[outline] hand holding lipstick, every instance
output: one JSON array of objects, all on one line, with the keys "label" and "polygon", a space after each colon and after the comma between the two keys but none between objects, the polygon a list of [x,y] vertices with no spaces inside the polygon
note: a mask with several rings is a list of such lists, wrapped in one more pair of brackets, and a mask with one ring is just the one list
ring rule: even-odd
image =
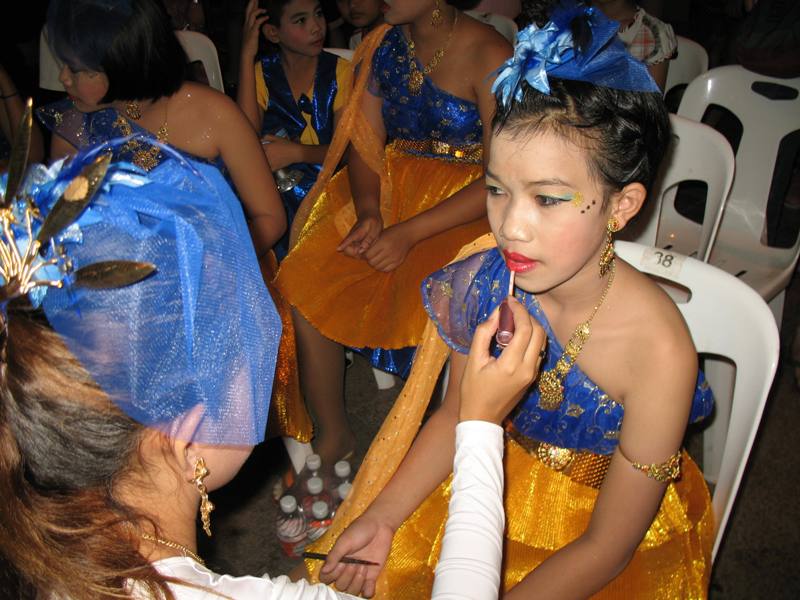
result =
[{"label": "hand holding lipstick", "polygon": [[490,354],[491,341],[500,325],[500,307],[494,311],[487,321],[478,326],[475,332],[461,383],[459,420],[482,420],[499,424],[517,403],[524,392],[534,381],[538,373],[543,351],[546,346],[546,333],[515,298],[509,296],[505,302],[513,318],[514,327],[513,337],[497,359]]}]

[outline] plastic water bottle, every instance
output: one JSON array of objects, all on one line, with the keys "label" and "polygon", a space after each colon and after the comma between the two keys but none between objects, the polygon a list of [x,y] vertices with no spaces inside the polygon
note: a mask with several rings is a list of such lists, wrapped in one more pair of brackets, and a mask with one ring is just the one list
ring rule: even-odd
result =
[{"label": "plastic water bottle", "polygon": [[304,514],[308,516],[309,520],[313,510],[313,506],[315,502],[322,501],[327,505],[329,510],[332,503],[331,495],[325,490],[323,480],[319,477],[311,477],[306,484],[306,495],[302,498],[301,505]]},{"label": "plastic water bottle", "polygon": [[331,493],[333,500],[332,511],[335,511],[344,499],[340,493],[342,486],[349,486],[346,493],[349,493],[351,469],[349,462],[345,460],[341,460],[334,464],[335,477],[331,487]]},{"label": "plastic water bottle", "polygon": [[[292,494],[301,500],[307,493],[307,483],[309,479],[321,476],[321,457],[317,454],[311,454],[306,457],[305,463],[305,467],[291,485],[287,493]],[[299,502],[302,504],[302,500]]]},{"label": "plastic water bottle", "polygon": [[335,496],[336,503],[337,509],[339,504],[345,500],[351,491],[352,487],[352,484],[348,482],[345,482],[340,484],[337,488]]},{"label": "plastic water bottle", "polygon": [[283,551],[288,557],[299,558],[307,542],[308,524],[294,496],[286,495],[280,498],[280,510],[277,515],[276,522],[276,535]]},{"label": "plastic water bottle", "polygon": [[330,526],[332,521],[329,504],[323,500],[317,500],[312,504],[311,511],[311,516],[308,522],[307,538],[307,542],[310,543],[320,538]]}]

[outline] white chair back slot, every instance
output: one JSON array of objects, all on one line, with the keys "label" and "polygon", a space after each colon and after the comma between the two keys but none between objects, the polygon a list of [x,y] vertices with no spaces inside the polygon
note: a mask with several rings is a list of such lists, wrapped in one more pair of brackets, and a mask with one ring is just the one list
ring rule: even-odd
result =
[{"label": "white chair back slot", "polygon": [[707,263],[675,254],[667,261],[658,261],[655,253],[663,251],[628,242],[616,242],[617,255],[639,270],[673,282],[690,290],[692,295],[687,302],[678,304],[698,352],[716,358],[723,357],[735,364],[735,378],[732,385],[727,379],[731,370],[721,372],[723,379],[716,379],[718,371],[706,370],[706,376],[715,395],[716,407],[710,426],[704,431],[704,442],[710,438],[712,444],[704,444],[703,469],[706,478],[716,482],[712,499],[716,523],[713,557],[717,555],[760,422],[768,394],[777,368],[780,342],[778,330],[768,307],[762,298],[740,280]]},{"label": "white chair back slot", "polygon": [[707,71],[709,62],[708,53],[702,45],[688,38],[677,35],[677,56],[669,62],[667,77],[664,89],[665,95],[676,86],[688,84],[699,75]]},{"label": "white chair back slot", "polygon": [[513,45],[515,44],[518,27],[515,21],[503,15],[494,13],[483,13],[473,10],[468,10],[464,13],[481,22],[492,26]]},{"label": "white chair back slot", "polygon": [[326,47],[322,49],[329,53],[334,54],[347,60],[352,62],[354,53],[354,50],[350,49],[339,48],[331,47]]},{"label": "white chair back slot", "polygon": [[178,39],[187,55],[189,62],[201,61],[205,70],[209,86],[223,93],[224,93],[224,84],[217,50],[212,40],[202,33],[188,30],[176,30],[175,33]]},{"label": "white chair back slot", "polygon": [[[707,262],[721,221],[726,201],[734,178],[735,162],[733,153],[726,138],[709,126],[674,115],[669,115],[674,137],[667,155],[662,164],[659,175],[640,214],[619,235],[620,239],[663,248],[667,247]],[[707,191],[702,226],[682,215],[674,208],[678,184],[686,181],[702,181],[707,185]]]},{"label": "white chair back slot", "polygon": [[[767,203],[780,143],[790,133],[800,130],[800,78],[778,79],[756,74],[736,64],[710,70],[693,80],[684,92],[678,115],[700,122],[710,105],[720,106],[733,113],[743,125],[742,136],[736,152],[736,174],[717,237],[711,251],[710,262],[733,274],[737,274],[770,303],[778,323],[781,319],[784,293],[795,267],[800,249],[800,236],[791,248],[771,247],[765,244]],[[780,98],[766,97],[776,90]]]},{"label": "white chair back slot", "polygon": [[59,79],[61,67],[49,45],[45,27],[43,27],[40,33],[39,50],[39,87],[43,89],[58,91],[66,91]]}]

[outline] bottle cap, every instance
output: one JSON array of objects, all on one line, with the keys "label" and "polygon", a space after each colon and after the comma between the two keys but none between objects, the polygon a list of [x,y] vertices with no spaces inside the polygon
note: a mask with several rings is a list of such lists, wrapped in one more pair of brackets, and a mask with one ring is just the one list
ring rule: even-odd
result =
[{"label": "bottle cap", "polygon": [[313,516],[317,519],[323,519],[328,516],[329,508],[327,503],[323,501],[315,501],[312,506],[312,512]]},{"label": "bottle cap", "polygon": [[345,460],[342,460],[335,463],[334,468],[335,473],[337,477],[342,478],[349,477],[351,472],[351,468],[349,462]]},{"label": "bottle cap", "polygon": [[316,471],[320,469],[321,465],[321,457],[317,454],[310,454],[306,459],[306,467],[311,471]]},{"label": "bottle cap", "polygon": [[337,488],[337,492],[341,500],[344,500],[349,494],[352,488],[352,484],[347,482],[340,484]]},{"label": "bottle cap", "polygon": [[290,495],[286,495],[280,498],[280,507],[283,512],[288,514],[294,512],[297,508],[297,502],[294,496]]},{"label": "bottle cap", "polygon": [[321,493],[323,489],[323,480],[318,477],[311,477],[307,482],[307,488],[310,493],[315,495]]}]

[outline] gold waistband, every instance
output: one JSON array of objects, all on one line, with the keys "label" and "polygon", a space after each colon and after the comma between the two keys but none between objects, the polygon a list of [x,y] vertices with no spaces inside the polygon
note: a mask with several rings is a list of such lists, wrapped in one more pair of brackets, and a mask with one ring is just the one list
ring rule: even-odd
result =
[{"label": "gold waistband", "polygon": [[507,422],[505,426],[506,435],[549,468],[562,473],[576,483],[599,489],[601,486],[611,460],[611,455],[601,455],[589,452],[563,448],[535,440],[528,437],[516,430],[511,422]]},{"label": "gold waistband", "polygon": [[483,144],[455,145],[440,141],[431,139],[427,140],[413,140],[397,139],[392,142],[393,147],[403,152],[415,154],[431,155],[459,162],[478,163],[482,161],[483,153]]}]

